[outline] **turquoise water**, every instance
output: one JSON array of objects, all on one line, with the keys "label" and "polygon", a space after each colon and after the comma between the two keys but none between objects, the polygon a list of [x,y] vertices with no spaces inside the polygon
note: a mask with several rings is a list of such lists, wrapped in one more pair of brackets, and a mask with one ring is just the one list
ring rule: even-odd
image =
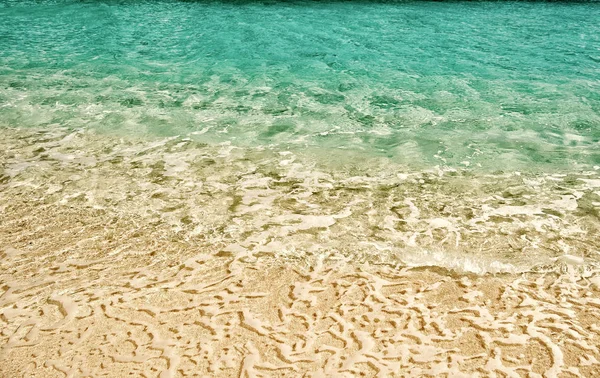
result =
[{"label": "turquoise water", "polygon": [[188,135],[211,144],[226,141],[239,146],[270,146],[282,149],[349,150],[367,156],[382,156],[412,167],[444,166],[486,170],[553,170],[592,169],[600,160],[600,3],[458,2],[325,2],[59,1],[0,1],[0,124],[12,127],[51,127],[88,128],[110,133],[158,136]]}]

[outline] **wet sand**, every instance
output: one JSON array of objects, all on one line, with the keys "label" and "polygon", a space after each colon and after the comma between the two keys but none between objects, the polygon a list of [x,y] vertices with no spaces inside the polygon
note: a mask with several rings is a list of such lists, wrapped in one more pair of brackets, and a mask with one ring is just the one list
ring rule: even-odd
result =
[{"label": "wet sand", "polygon": [[[469,175],[423,173],[415,179],[395,175],[396,185],[359,173],[343,182],[314,168],[301,180],[303,172],[286,152],[270,172],[255,155],[250,159],[240,156],[224,165],[218,160],[238,153],[230,145],[201,151],[182,138],[145,144],[59,130],[50,132],[5,130],[0,149],[0,377],[129,376],[164,377],[200,376],[213,377],[355,377],[596,377],[600,368],[600,270],[597,266],[597,179],[592,173],[575,176],[506,176],[492,187],[461,185]],[[438,249],[453,259],[422,251]]]}]

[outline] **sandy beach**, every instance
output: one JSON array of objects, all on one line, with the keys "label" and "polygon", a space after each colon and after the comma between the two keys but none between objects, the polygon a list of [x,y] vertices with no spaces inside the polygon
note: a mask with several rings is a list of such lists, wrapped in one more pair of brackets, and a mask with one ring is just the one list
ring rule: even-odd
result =
[{"label": "sandy beach", "polygon": [[[0,152],[3,170],[0,175],[0,323],[0,376],[5,377],[193,377],[594,377],[598,371],[600,335],[600,270],[573,252],[595,251],[576,236],[559,241],[572,252],[528,268],[504,265],[475,265],[466,260],[445,261],[448,267],[417,266],[417,253],[410,264],[402,263],[392,254],[367,252],[386,248],[375,232],[365,234],[350,221],[365,212],[341,209],[334,211],[318,201],[318,189],[334,191],[325,178],[310,181],[313,194],[300,193],[281,172],[278,180],[257,191],[267,181],[237,164],[237,169],[254,179],[218,169],[219,161],[200,164],[206,149],[184,148],[189,141],[179,139],[145,143],[99,136],[90,132],[6,130],[1,143],[14,147]],[[432,217],[452,222],[443,230],[438,227],[423,229],[415,240],[429,247],[456,243],[467,248],[483,241],[474,233],[472,243],[465,223],[453,215]],[[510,245],[535,252],[529,241],[550,249],[557,241],[532,228],[528,240],[503,236]],[[582,227],[593,233],[594,217],[567,224],[571,214],[566,204],[560,229]],[[277,192],[292,190],[305,204],[283,202]],[[525,224],[529,215],[539,224],[552,219],[546,213],[519,214]],[[214,170],[216,176],[189,174],[197,166]],[[412,229],[414,221],[397,228],[397,240]],[[502,240],[495,232],[507,225],[500,222],[484,238]],[[424,205],[416,204],[421,209],[419,221],[431,225]],[[157,170],[154,153],[168,163]],[[189,202],[171,196],[175,187]],[[587,176],[576,185],[591,185],[593,179]],[[372,187],[359,198],[373,198]],[[376,218],[383,208],[369,214]],[[489,248],[508,248],[496,243]]]},{"label": "sandy beach", "polygon": [[358,1],[270,0],[0,0],[0,378],[181,378],[185,377],[442,378],[600,378],[600,1],[441,1],[395,0]]}]

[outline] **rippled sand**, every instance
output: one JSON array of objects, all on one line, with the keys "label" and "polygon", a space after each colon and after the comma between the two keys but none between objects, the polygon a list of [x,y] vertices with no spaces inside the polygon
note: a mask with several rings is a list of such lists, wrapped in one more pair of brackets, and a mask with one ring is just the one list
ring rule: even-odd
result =
[{"label": "rippled sand", "polygon": [[299,151],[241,150],[230,145],[208,146],[185,137],[147,141],[100,136],[83,130],[3,130],[0,144],[0,375],[8,377],[143,376],[150,377],[213,376],[217,377],[304,376],[591,377],[598,375],[600,352],[600,270],[598,266],[600,179],[596,172],[549,175],[507,173],[479,174],[466,170],[404,171],[386,161],[340,163],[332,150],[328,164],[311,161]]}]

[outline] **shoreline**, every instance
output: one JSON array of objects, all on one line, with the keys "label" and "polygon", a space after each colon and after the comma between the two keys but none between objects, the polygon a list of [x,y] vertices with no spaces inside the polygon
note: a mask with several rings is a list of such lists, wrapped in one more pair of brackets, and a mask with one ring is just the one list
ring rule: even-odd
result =
[{"label": "shoreline", "polygon": [[0,378],[125,377],[166,378],[204,377],[403,378],[545,378],[600,377],[600,31],[595,4],[445,1],[394,3],[359,1],[308,2],[163,0],[142,1],[0,0]]},{"label": "shoreline", "polygon": [[[384,248],[379,228],[367,235],[359,225],[386,224],[384,193],[394,193],[398,185],[371,186],[367,177],[336,181],[325,174],[301,176],[302,170],[287,170],[292,163],[277,166],[267,158],[266,166],[279,168],[271,172],[246,156],[217,155],[214,150],[186,150],[182,139],[151,146],[100,138],[88,133],[58,134],[42,143],[30,143],[32,131],[15,131],[21,137],[3,138],[2,144],[15,146],[0,156],[4,173],[0,190],[0,257],[0,320],[4,325],[0,338],[2,366],[0,375],[58,376],[87,375],[179,377],[193,375],[217,377],[242,376],[438,376],[467,377],[496,375],[542,377],[593,376],[600,358],[600,273],[593,243],[563,234],[562,243],[572,249],[543,255],[556,262],[520,273],[473,273],[430,267],[407,267],[398,259],[407,257],[397,237],[398,254]],[[516,177],[520,180],[499,183],[518,201],[525,198],[538,205],[563,203],[562,215],[513,213],[515,219],[551,230],[541,221],[562,219],[554,225],[564,232],[570,227],[587,227],[588,236],[595,232],[594,204],[589,204],[587,217],[571,206],[585,206],[585,193],[595,193],[593,177],[557,178],[561,190],[543,184],[538,195],[520,184],[532,177]],[[418,190],[427,201],[427,184],[438,189],[442,203],[453,177],[431,175],[402,181],[404,190]],[[478,244],[477,234],[457,239],[435,227],[414,241],[449,248],[458,240],[458,248]],[[418,228],[434,211],[416,198],[396,215],[404,213],[403,225]],[[498,232],[491,253],[511,246],[525,254],[535,251],[521,239]],[[456,204],[470,192],[454,196],[464,185],[447,192]],[[571,201],[560,196],[584,189],[584,195]],[[464,202],[465,206],[489,197],[483,189],[483,195]],[[532,226],[526,236],[533,240],[537,229]],[[506,251],[505,258],[515,258],[515,252]],[[348,207],[351,198],[361,200]],[[510,227],[508,220],[497,227]],[[339,189],[342,182],[351,188]]]},{"label": "shoreline", "polygon": [[199,239],[202,245],[212,244],[256,254],[268,254],[284,258],[301,259],[317,255],[339,254],[354,261],[395,266],[437,266],[474,273],[497,272],[525,272],[563,261],[577,265],[595,264],[599,261],[600,239],[600,172],[500,172],[496,174],[436,166],[426,170],[416,170],[385,160],[350,159],[343,162],[294,151],[279,151],[266,148],[244,149],[227,144],[211,145],[181,137],[148,140],[97,135],[93,131],[60,129],[34,130],[3,129],[0,144],[0,197],[2,209],[8,217],[35,213],[40,207],[52,209],[49,214],[71,207],[100,214],[113,211],[115,217],[135,217],[146,226],[165,225],[176,238],[184,240]]}]

